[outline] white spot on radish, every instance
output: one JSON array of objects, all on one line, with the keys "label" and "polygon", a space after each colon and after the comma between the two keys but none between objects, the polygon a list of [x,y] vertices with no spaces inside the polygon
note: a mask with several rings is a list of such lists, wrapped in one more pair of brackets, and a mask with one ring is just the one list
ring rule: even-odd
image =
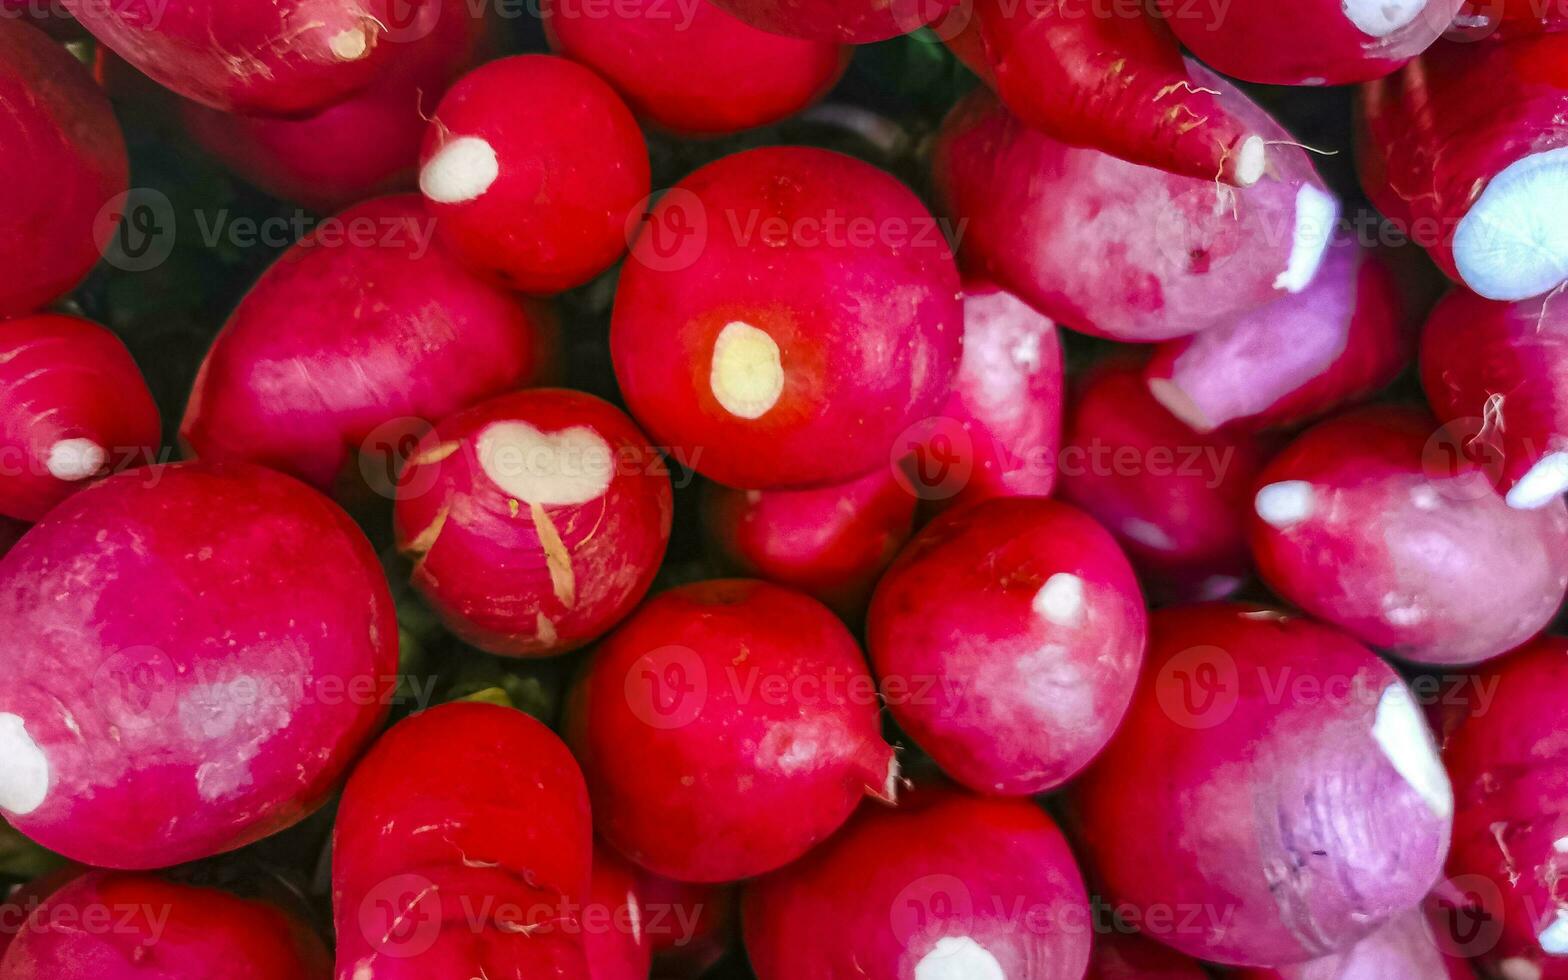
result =
[{"label": "white spot on radish", "polygon": [[86,438],[72,438],[56,442],[50,448],[45,465],[52,476],[63,481],[74,482],[89,478],[101,471],[107,459],[106,451],[98,443]]},{"label": "white spot on radish", "polygon": [[741,321],[734,321],[725,325],[716,338],[710,372],[710,386],[715,397],[725,410],[738,417],[748,419],[760,418],[775,405],[783,391],[784,375],[779,346],[768,333]]},{"label": "white spot on radish", "polygon": [[1324,258],[1338,213],[1338,204],[1335,198],[1311,184],[1303,184],[1297,194],[1292,246],[1286,269],[1275,280],[1273,287],[1297,294],[1313,281]]},{"label": "white spot on radish", "polygon": [[49,789],[50,769],[47,757],[28,732],[22,718],[12,713],[0,713],[0,808],[17,815],[24,815],[34,812],[45,800]]},{"label": "white spot on radish", "polygon": [[1409,25],[1427,7],[1427,0],[1344,0],[1343,9],[1347,18],[1363,33],[1376,38],[1385,37]]},{"label": "white spot on radish", "polygon": [[1414,597],[1403,597],[1395,593],[1389,593],[1383,597],[1381,604],[1384,620],[1395,627],[1410,627],[1418,625],[1424,620],[1426,615],[1418,600]]},{"label": "white spot on radish", "polygon": [[1453,240],[1453,254],[1459,275],[1473,291],[1488,299],[1515,302],[1548,292],[1568,278],[1568,223],[1561,218],[1568,210],[1568,146],[1523,157],[1495,176],[1458,224]]},{"label": "white spot on radish", "polygon": [[485,193],[499,176],[499,162],[493,147],[483,138],[465,136],[450,141],[434,154],[421,170],[419,184],[422,194],[430,200],[444,204],[461,203],[476,199]]},{"label": "white spot on radish", "polygon": [[1553,921],[1538,934],[1538,941],[1542,949],[1550,955],[1557,956],[1568,954],[1568,910],[1559,909]]},{"label": "white spot on radish", "polygon": [[1265,171],[1267,160],[1267,144],[1261,136],[1254,135],[1247,138],[1238,149],[1234,173],[1234,178],[1237,184],[1243,187],[1249,187],[1257,183],[1262,177]]},{"label": "white spot on radish", "polygon": [[1163,551],[1172,549],[1176,544],[1164,529],[1153,523],[1139,518],[1127,518],[1121,524],[1122,533],[1128,538],[1150,548]]},{"label": "white spot on radish", "polygon": [[1568,452],[1560,451],[1546,454],[1507,492],[1506,501],[1511,508],[1526,510],[1537,509],[1551,503],[1568,490]]},{"label": "white spot on radish", "polygon": [[1503,980],[1541,980],[1542,971],[1539,966],[1525,959],[1518,957],[1513,957],[1503,960],[1499,965],[1498,971]]},{"label": "white spot on radish", "polygon": [[1553,845],[1555,851],[1560,854],[1568,854],[1568,837],[1564,837],[1556,840]]},{"label": "white spot on radish", "polygon": [[1380,697],[1372,730],[1373,738],[1396,771],[1416,792],[1436,816],[1446,819],[1453,813],[1453,797],[1450,782],[1435,749],[1431,734],[1409,692],[1402,683],[1396,681],[1388,686]]},{"label": "white spot on radish", "polygon": [[1312,514],[1315,503],[1315,495],[1312,485],[1306,481],[1292,480],[1267,485],[1259,490],[1255,499],[1255,509],[1260,518],[1277,529],[1285,530],[1301,522]]},{"label": "white spot on radish", "polygon": [[993,954],[973,939],[967,937],[942,937],[922,958],[915,966],[915,980],[1007,980],[1006,972]]},{"label": "white spot on radish", "polygon": [[1422,511],[1432,511],[1437,509],[1441,503],[1440,494],[1432,487],[1424,483],[1413,488],[1410,492],[1410,499],[1413,506]]},{"label": "white spot on radish", "polygon": [[1080,577],[1067,573],[1058,573],[1051,576],[1036,593],[1032,601],[1034,612],[1055,624],[1068,627],[1076,627],[1082,624],[1085,616],[1084,582]]},{"label": "white spot on radish", "polygon": [[329,46],[334,56],[341,61],[356,61],[363,57],[370,48],[369,40],[364,30],[359,28],[343,31],[333,36],[329,42]]},{"label": "white spot on radish", "polygon": [[1037,372],[1041,365],[1041,337],[1037,334],[1031,334],[1022,337],[1015,343],[1010,353],[1012,361],[1015,365],[1031,373]]},{"label": "white spot on radish", "polygon": [[1206,416],[1191,397],[1173,381],[1166,379],[1150,379],[1147,386],[1151,396],[1175,416],[1196,432],[1205,433],[1213,431],[1216,427]]},{"label": "white spot on radish", "polygon": [[487,477],[507,495],[530,504],[546,506],[571,506],[584,504],[599,498],[608,490],[615,472],[612,449],[599,434],[588,427],[576,426],[548,434],[523,421],[492,422],[477,438],[476,449],[481,468]]}]

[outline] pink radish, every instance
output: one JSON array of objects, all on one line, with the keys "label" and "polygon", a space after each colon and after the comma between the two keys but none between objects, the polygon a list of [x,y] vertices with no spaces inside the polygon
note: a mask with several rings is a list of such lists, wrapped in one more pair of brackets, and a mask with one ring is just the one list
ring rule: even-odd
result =
[{"label": "pink radish", "polygon": [[[1287,146],[1270,147],[1264,177],[1246,190],[1138,166],[1094,150],[1074,148],[1028,128],[984,91],[961,100],[947,118],[935,149],[933,166],[937,188],[955,220],[962,222],[965,267],[996,280],[1060,325],[1119,340],[1145,342],[1186,335],[1223,324],[1267,302],[1306,289],[1317,273],[1339,210],[1302,150]],[[1201,83],[1222,92],[1222,101],[1270,140],[1287,140],[1285,132],[1228,84],[1193,67]]]},{"label": "pink radish", "polygon": [[248,459],[297,475],[321,487],[330,487],[356,450],[376,451],[419,434],[430,423],[478,401],[529,382],[545,371],[552,321],[505,292],[474,277],[432,243],[433,221],[414,196],[397,196],[368,201],[328,221],[282,256],[242,299],[202,364],[181,428],[182,437],[202,459]]},{"label": "pink radish", "polygon": [[[1070,805],[1081,851],[1111,900],[1139,911],[1166,910],[1165,929],[1145,934],[1192,956],[1232,965],[1286,965],[1344,950],[1393,917],[1417,906],[1440,875],[1449,842],[1454,795],[1414,697],[1394,671],[1361,645],[1336,630],[1255,606],[1213,604],[1165,609],[1153,615],[1149,662],[1131,711],[1110,747],[1071,791]],[[1195,910],[1185,922],[1171,910]]]},{"label": "pink radish", "polygon": [[593,846],[588,799],[579,768],[566,748],[548,728],[521,711],[493,704],[450,703],[413,716],[390,729],[360,763],[344,791],[333,834],[332,892],[338,942],[337,980],[415,980],[419,978],[488,976],[494,980],[585,980],[589,976],[581,913],[590,892]]},{"label": "pink radish", "polygon": [[718,6],[751,25],[767,32],[786,36],[838,43],[861,44],[884,40],[913,31],[937,19],[950,8],[955,8],[962,0],[716,0]]},{"label": "pink radish", "polygon": [[0,322],[0,474],[0,513],[32,522],[85,483],[116,468],[150,462],[161,438],[159,413],[139,369],[123,343],[108,329],[74,317],[40,314]]},{"label": "pink radish", "polygon": [[1464,960],[1446,954],[1422,910],[1410,910],[1401,914],[1347,950],[1301,964],[1277,969],[1246,969],[1228,975],[1238,980],[1441,980],[1475,980],[1476,974]]},{"label": "pink radish", "polygon": [[419,186],[444,243],[468,266],[527,294],[552,294],[583,284],[605,270],[627,247],[628,222],[650,191],[647,145],[630,111],[610,86],[588,69],[566,59],[543,55],[522,55],[489,62],[458,80],[442,99],[426,135],[420,158]]},{"label": "pink radish", "polygon": [[638,870],[610,848],[600,845],[594,849],[592,877],[588,900],[583,909],[581,924],[589,969],[585,980],[648,980],[652,961],[652,943],[647,931],[652,911],[641,896]]},{"label": "pink radish", "polygon": [[1374,203],[1447,272],[1487,299],[1517,301],[1550,292],[1568,280],[1568,226],[1558,219],[1568,199],[1568,132],[1558,123],[1568,108],[1568,37],[1560,34],[1490,45],[1439,44],[1398,74],[1364,87],[1361,99],[1362,136],[1359,157],[1363,185]]},{"label": "pink radish", "polygon": [[50,303],[75,287],[101,257],[100,246],[114,234],[119,218],[114,202],[128,187],[128,164],[123,137],[111,107],[86,70],[70,53],[36,28],[8,16],[0,18],[0,158],[0,168],[7,176],[0,188],[0,317],[29,312]]},{"label": "pink radish", "polygon": [[1089,908],[1078,868],[1062,832],[1034,801],[983,799],[944,788],[919,789],[895,809],[863,812],[840,834],[800,862],[747,886],[742,913],[747,953],[759,980],[835,980],[852,976],[869,980],[977,980],[1018,977],[1033,980],[1077,980],[1083,976],[1090,957]]},{"label": "pink radish", "polygon": [[613,5],[605,12],[568,0],[553,0],[543,5],[543,21],[553,49],[594,69],[614,85],[638,116],[675,133],[701,135],[729,133],[782,120],[817,101],[834,85],[847,64],[848,50],[833,42],[786,37],[756,29],[711,3],[698,3],[682,8],[647,5]]},{"label": "pink radish", "polygon": [[592,641],[630,612],[650,587],[669,540],[673,506],[669,475],[661,457],[623,413],[591,395],[559,389],[537,389],[494,398],[439,422],[414,448],[399,480],[395,515],[399,550],[414,560],[413,583],[458,635],[491,653],[537,656],[566,652]]},{"label": "pink radish", "polygon": [[920,200],[890,175],[841,154],[807,147],[767,147],[728,156],[687,176],[654,207],[620,276],[610,343],[618,381],[634,418],[699,472],[729,486],[758,490],[844,482],[887,464],[899,434],[940,406],[959,362],[962,322],[958,277],[947,242]]},{"label": "pink radish", "polygon": [[867,794],[892,800],[899,773],[893,751],[880,737],[876,691],[852,635],[824,606],[798,593],[753,580],[719,580],[679,587],[653,598],[601,643],[573,692],[564,728],[588,779],[598,831],[627,856],[657,874],[694,883],[731,881],[773,870],[796,859],[839,827]]},{"label": "pink radish", "polygon": [[1107,932],[1097,933],[1094,940],[1093,955],[1085,980],[1207,980],[1209,974],[1195,961],[1166,947],[1135,934],[1113,929]]},{"label": "pink radish", "polygon": [[1196,432],[1207,432],[1232,423],[1255,429],[1295,425],[1363,398],[1390,383],[1410,360],[1414,346],[1414,330],[1392,266],[1375,252],[1351,246],[1331,247],[1317,276],[1305,290],[1242,314],[1228,324],[1160,345],[1144,372],[1151,395]]},{"label": "pink radish", "polygon": [[1031,796],[1057,787],[1084,768],[1108,742],[1132,697],[1143,655],[1147,618],[1134,572],[1109,533],[1084,514],[1063,504],[1039,498],[1011,498],[984,502],[940,516],[917,535],[879,583],[868,618],[868,646],[885,701],[902,728],[954,779],[980,793]]},{"label": "pink radish", "polygon": [[[1306,611],[1341,627],[1366,643],[1419,663],[1454,665],[1476,664],[1527,641],[1552,621],[1568,589],[1568,510],[1561,501],[1530,511],[1512,509],[1489,487],[1484,474],[1460,456],[1457,437],[1416,410],[1372,407],[1337,417],[1308,430],[1277,456],[1258,478],[1250,536],[1258,570],[1277,594]],[[1477,582],[1507,582],[1507,589],[1477,588]]]},{"label": "pink radish", "polygon": [[250,465],[175,464],[126,471],[71,496],[28,533],[0,563],[0,626],[7,638],[2,660],[11,683],[0,689],[0,814],[35,841],[83,863],[122,868],[163,867],[240,847],[291,825],[318,807],[386,715],[397,669],[397,629],[391,597],[376,556],[358,528],[332,503],[293,479]]}]

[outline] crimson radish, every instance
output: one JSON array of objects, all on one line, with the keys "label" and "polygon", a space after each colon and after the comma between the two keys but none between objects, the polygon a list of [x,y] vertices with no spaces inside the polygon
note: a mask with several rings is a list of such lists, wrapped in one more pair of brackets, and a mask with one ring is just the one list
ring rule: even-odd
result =
[{"label": "crimson radish", "polygon": [[567,749],[548,728],[521,711],[494,704],[459,702],[439,706],[398,723],[383,735],[356,769],[343,794],[333,834],[332,890],[338,941],[337,980],[412,980],[431,977],[552,978],[583,980],[589,976],[580,912],[590,893],[593,846],[588,799],[579,768]]},{"label": "crimson radish", "polygon": [[114,468],[152,461],[160,439],[160,415],[139,369],[123,343],[108,329],[74,317],[40,314],[0,322],[0,475],[0,514],[36,522],[50,508],[90,480]]},{"label": "crimson radish", "polygon": [[959,4],[962,0],[715,0],[718,6],[751,25],[769,33],[828,42],[860,44],[883,40],[907,33],[938,19],[943,13]]},{"label": "crimson radish", "polygon": [[731,884],[696,884],[679,882],[642,870],[639,875],[638,893],[649,913],[647,936],[654,953],[654,976],[660,980],[696,980],[716,964],[734,941],[738,915],[738,889]]},{"label": "crimson radish", "polygon": [[1347,950],[1301,964],[1277,969],[1246,969],[1228,975],[1238,980],[1440,980],[1475,980],[1476,974],[1464,960],[1446,955],[1423,912],[1417,909],[1404,912]]},{"label": "crimson radish", "polygon": [[1040,498],[1010,498],[987,501],[940,516],[917,535],[878,584],[868,618],[868,646],[883,696],[901,727],[954,779],[978,792],[1029,796],[1056,788],[1085,767],[1110,739],[1132,696],[1143,655],[1147,618],[1134,572],[1109,533],[1084,514],[1064,504]]},{"label": "crimson radish", "polygon": [[652,962],[652,943],[647,931],[651,910],[640,894],[639,871],[610,848],[600,845],[594,849],[592,876],[588,900],[583,910],[582,930],[589,968],[586,980],[648,980]]},{"label": "crimson radish", "polygon": [[731,487],[766,489],[843,482],[886,464],[899,433],[940,406],[959,361],[963,321],[958,278],[947,242],[919,199],[890,175],[841,154],[808,147],[767,147],[728,156],[687,176],[654,207],[620,276],[610,343],[617,377],[633,417],[699,472]]},{"label": "crimson radish", "polygon": [[1033,980],[1079,980],[1090,958],[1089,907],[1077,866],[1062,833],[1048,815],[1033,801],[984,799],[943,788],[918,789],[896,809],[864,812],[837,836],[798,863],[748,885],[744,896],[743,921],[747,953],[759,980],[835,980],[851,976],[874,980],[948,980],[1017,977]]},{"label": "crimson radish", "polygon": [[252,465],[173,464],[129,470],[72,495],[37,525],[0,561],[0,629],[8,639],[0,659],[11,682],[0,689],[0,814],[35,841],[83,863],[120,868],[162,867],[239,847],[285,828],[317,808],[386,714],[397,669],[397,630],[393,605],[380,565],[364,536],[333,503],[296,481]]},{"label": "crimson radish", "polygon": [[669,540],[673,506],[669,475],[661,457],[623,413],[591,395],[559,389],[537,389],[500,396],[441,421],[416,444],[399,479],[395,515],[399,549],[415,560],[413,583],[457,635],[491,653],[544,656],[573,650],[598,637],[631,611],[651,585]]},{"label": "crimson radish", "polygon": [[419,186],[429,210],[439,219],[438,234],[455,255],[470,266],[517,290],[533,294],[553,294],[582,284],[606,269],[626,249],[628,220],[650,191],[648,150],[633,115],[610,86],[590,70],[564,58],[525,54],[487,63],[459,79],[441,100],[421,148]]},{"label": "crimson radish", "polygon": [[[1568,510],[1560,500],[1533,511],[1512,509],[1488,485],[1485,474],[1461,457],[1455,436],[1416,410],[1370,407],[1318,424],[1285,448],[1259,476],[1250,533],[1257,568],[1275,592],[1304,610],[1337,625],[1371,645],[1416,662],[1444,665],[1475,664],[1527,641],[1552,621],[1568,589]],[[1483,582],[1507,582],[1507,589],[1477,588]]]},{"label": "crimson radish", "polygon": [[1082,852],[1111,899],[1144,912],[1165,909],[1165,930],[1146,934],[1189,955],[1227,964],[1275,966],[1300,962],[1346,949],[1391,918],[1416,906],[1440,876],[1448,847],[1454,796],[1415,698],[1394,671],[1357,642],[1333,629],[1250,605],[1212,604],[1161,610],[1152,615],[1150,659],[1132,708],[1109,748],[1071,790],[1070,804]]},{"label": "crimson radish", "polygon": [[880,737],[876,690],[852,635],[826,608],[806,596],[756,580],[714,580],[671,589],[650,600],[600,644],[573,691],[564,728],[588,779],[599,833],[630,858],[657,874],[691,882],[726,882],[773,870],[794,860],[839,827],[867,794],[892,800],[899,774],[893,751]]},{"label": "crimson radish", "polygon": [[1507,38],[1524,34],[1557,32],[1568,30],[1568,4],[1561,0],[1465,0],[1453,26],[1461,39],[1474,36]]},{"label": "crimson radish", "polygon": [[1135,934],[1113,929],[1107,932],[1097,933],[1094,940],[1093,956],[1085,980],[1206,980],[1210,976],[1197,962],[1166,947]]}]

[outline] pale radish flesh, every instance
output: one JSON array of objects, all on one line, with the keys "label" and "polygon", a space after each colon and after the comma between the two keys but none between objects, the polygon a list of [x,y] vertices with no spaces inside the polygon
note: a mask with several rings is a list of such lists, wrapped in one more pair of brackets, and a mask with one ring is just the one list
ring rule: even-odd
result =
[{"label": "pale radish flesh", "polygon": [[1259,968],[1236,971],[1233,975],[1240,980],[1388,980],[1394,978],[1433,980],[1475,980],[1476,974],[1465,959],[1447,954],[1423,909],[1413,909],[1396,916],[1376,931],[1347,950],[1301,964],[1273,969]]}]

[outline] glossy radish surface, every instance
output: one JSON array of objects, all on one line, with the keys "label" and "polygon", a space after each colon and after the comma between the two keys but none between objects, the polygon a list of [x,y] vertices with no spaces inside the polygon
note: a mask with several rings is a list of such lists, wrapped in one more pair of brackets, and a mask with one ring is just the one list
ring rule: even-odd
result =
[{"label": "glossy radish surface", "polygon": [[582,929],[589,967],[588,980],[648,980],[652,959],[652,944],[646,928],[653,912],[642,897],[638,869],[611,849],[601,844],[595,848],[589,898],[583,909]]},{"label": "glossy radish surface", "polygon": [[883,40],[907,33],[941,17],[945,11],[958,5],[959,0],[897,0],[891,3],[872,0],[719,0],[718,6],[754,26],[768,32],[787,36],[842,43],[860,44]]}]

